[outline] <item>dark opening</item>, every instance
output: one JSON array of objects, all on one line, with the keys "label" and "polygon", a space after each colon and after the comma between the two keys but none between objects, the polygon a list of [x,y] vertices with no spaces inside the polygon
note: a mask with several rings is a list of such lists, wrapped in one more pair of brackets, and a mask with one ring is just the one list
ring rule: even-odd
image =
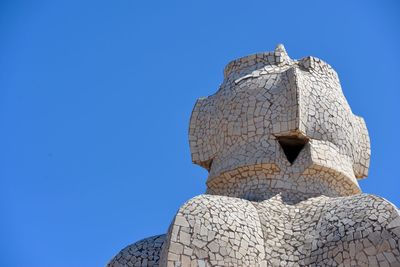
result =
[{"label": "dark opening", "polygon": [[297,157],[305,145],[308,143],[308,139],[295,136],[280,136],[282,137],[277,137],[278,141],[284,152],[286,156],[286,157],[291,164],[295,161]]},{"label": "dark opening", "polygon": [[209,159],[211,160],[200,162],[200,163],[199,165],[205,168],[209,171],[210,171],[213,160],[214,159]]}]

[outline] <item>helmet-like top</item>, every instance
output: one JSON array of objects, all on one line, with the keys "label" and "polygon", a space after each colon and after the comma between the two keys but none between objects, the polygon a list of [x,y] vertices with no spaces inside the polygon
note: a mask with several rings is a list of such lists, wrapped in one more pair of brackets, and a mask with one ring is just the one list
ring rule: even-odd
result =
[{"label": "helmet-like top", "polygon": [[193,162],[207,169],[209,173],[207,184],[209,193],[256,199],[266,198],[270,192],[292,192],[309,195],[323,194],[333,196],[351,195],[360,192],[356,178],[367,177],[370,157],[370,144],[367,130],[363,119],[353,114],[343,94],[337,74],[328,64],[317,58],[308,57],[298,60],[290,59],[283,45],[278,45],[273,52],[261,53],[237,59],[229,63],[224,70],[224,80],[217,92],[205,98],[198,99],[192,113],[189,130],[189,139],[192,158]]}]

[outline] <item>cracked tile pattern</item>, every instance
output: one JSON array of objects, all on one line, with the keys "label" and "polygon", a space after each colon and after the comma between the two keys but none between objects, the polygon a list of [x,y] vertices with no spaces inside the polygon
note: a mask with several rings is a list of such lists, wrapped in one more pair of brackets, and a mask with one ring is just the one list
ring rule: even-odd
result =
[{"label": "cracked tile pattern", "polygon": [[119,252],[106,266],[123,267],[127,266],[131,267],[136,266],[159,266],[160,252],[166,238],[166,234],[151,237],[141,240],[132,245],[128,246]]},{"label": "cracked tile pattern", "polygon": [[400,214],[398,209],[388,201],[379,197],[361,193],[357,180],[368,176],[370,153],[369,137],[364,119],[353,114],[343,94],[337,74],[330,65],[315,57],[306,57],[299,60],[290,59],[283,45],[278,45],[274,51],[247,56],[233,61],[224,69],[224,80],[215,94],[198,100],[193,110],[189,127],[189,142],[193,162],[209,170],[206,193],[191,199],[180,207],[166,234],[142,240],[125,248],[108,263],[107,267],[136,266],[361,266],[400,266]]}]

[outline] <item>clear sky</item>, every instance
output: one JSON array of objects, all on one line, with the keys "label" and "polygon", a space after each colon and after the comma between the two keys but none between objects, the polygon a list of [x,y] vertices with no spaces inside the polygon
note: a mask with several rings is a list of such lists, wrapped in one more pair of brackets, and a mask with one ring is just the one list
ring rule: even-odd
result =
[{"label": "clear sky", "polygon": [[331,64],[339,74],[344,92],[355,114],[363,116],[367,123],[372,143],[372,158],[369,178],[360,182],[364,192],[379,195],[400,206],[399,144],[400,52],[400,5],[394,1],[198,1],[72,0],[65,1],[47,0],[1,0],[0,6],[0,267],[88,267],[102,266],[116,253],[125,246],[147,236],[165,233],[180,204],[205,191],[206,171],[191,163],[187,136],[189,117],[196,99],[214,93],[221,82],[223,68],[231,59],[257,52],[273,50],[277,43],[284,43],[290,56],[298,59],[312,54]]}]

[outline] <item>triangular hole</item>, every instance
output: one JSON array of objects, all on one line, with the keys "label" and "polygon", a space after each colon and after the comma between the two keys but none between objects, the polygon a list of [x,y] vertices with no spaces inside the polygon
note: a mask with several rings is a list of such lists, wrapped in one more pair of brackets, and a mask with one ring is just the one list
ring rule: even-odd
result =
[{"label": "triangular hole", "polygon": [[296,159],[299,154],[303,148],[308,142],[308,139],[304,138],[300,138],[296,136],[280,136],[282,137],[277,137],[278,141],[284,152],[288,161],[292,164]]}]

